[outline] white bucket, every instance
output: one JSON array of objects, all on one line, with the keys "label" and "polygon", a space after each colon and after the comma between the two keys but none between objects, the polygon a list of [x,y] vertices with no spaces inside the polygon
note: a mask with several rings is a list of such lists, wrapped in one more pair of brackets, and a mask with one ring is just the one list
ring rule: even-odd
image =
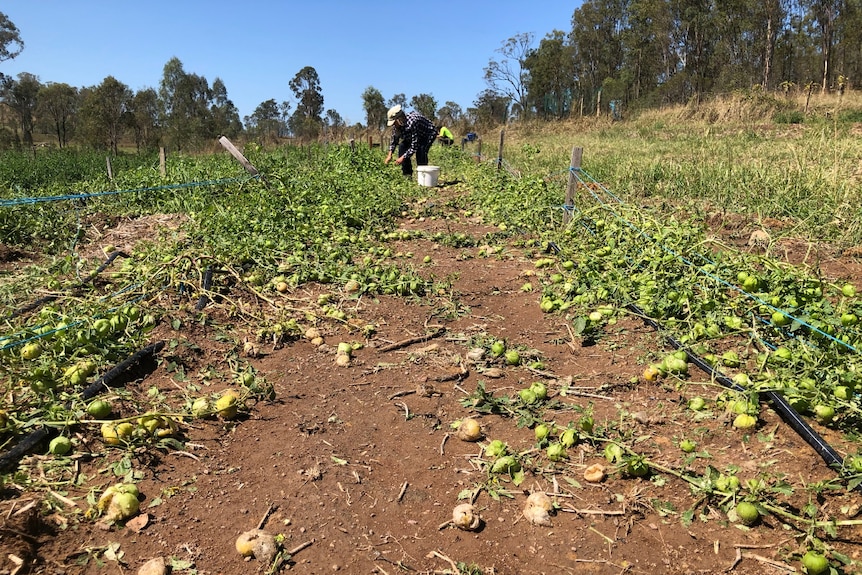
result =
[{"label": "white bucket", "polygon": [[425,166],[417,166],[417,173],[418,185],[426,187],[437,187],[440,171],[440,167],[427,165]]}]

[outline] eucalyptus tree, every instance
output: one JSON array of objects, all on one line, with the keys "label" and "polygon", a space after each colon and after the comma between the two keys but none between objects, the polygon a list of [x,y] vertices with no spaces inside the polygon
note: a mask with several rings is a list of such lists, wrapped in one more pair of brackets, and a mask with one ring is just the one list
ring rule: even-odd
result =
[{"label": "eucalyptus tree", "polygon": [[437,103],[434,97],[429,94],[422,93],[418,95],[413,96],[410,101],[410,106],[424,116],[433,122],[436,120],[437,110]]},{"label": "eucalyptus tree", "polygon": [[541,117],[546,119],[567,117],[571,111],[571,104],[576,92],[575,80],[574,55],[573,47],[567,42],[565,32],[555,30],[540,41],[539,47],[530,53],[526,59],[524,65],[529,77],[527,85],[529,106]]},{"label": "eucalyptus tree", "polygon": [[322,94],[319,76],[316,70],[310,66],[305,66],[289,81],[289,86],[296,99],[296,109],[289,119],[289,127],[294,134],[302,139],[314,139],[319,136],[323,122],[322,117],[324,109],[324,98]]},{"label": "eucalyptus tree", "polygon": [[511,98],[507,95],[499,93],[489,89],[486,89],[478,95],[474,103],[475,107],[473,111],[474,121],[470,123],[486,126],[505,124],[509,118],[510,106],[512,102]]},{"label": "eucalyptus tree", "polygon": [[525,65],[532,48],[535,37],[533,33],[519,33],[505,41],[497,51],[503,57],[498,61],[492,59],[484,70],[484,78],[492,93],[505,95],[515,105],[525,118],[529,115],[527,86],[529,79],[529,71]]},{"label": "eucalyptus tree", "polygon": [[133,132],[136,147],[138,151],[158,148],[160,141],[160,105],[157,92],[152,88],[146,88],[135,93],[128,104],[127,124]]},{"label": "eucalyptus tree", "polygon": [[574,58],[582,93],[589,97],[586,101],[591,102],[595,96],[596,107],[600,105],[600,90],[606,79],[618,78],[624,63],[623,31],[627,26],[628,8],[629,0],[586,0],[573,14],[570,41],[574,49]]},{"label": "eucalyptus tree", "polygon": [[4,61],[13,59],[19,55],[24,49],[24,43],[21,38],[20,32],[13,22],[8,17],[5,13],[0,12],[0,61]]},{"label": "eucalyptus tree", "polygon": [[40,89],[37,95],[37,102],[36,113],[47,122],[51,123],[52,129],[57,138],[58,147],[62,148],[66,146],[73,126],[73,122],[79,107],[79,96],[78,89],[65,83],[48,83]]},{"label": "eucalyptus tree", "polygon": [[405,93],[398,93],[393,95],[387,103],[387,108],[390,108],[394,106],[399,105],[406,108],[407,103],[407,99]]},{"label": "eucalyptus tree", "polygon": [[834,45],[836,34],[836,25],[844,4],[844,0],[799,0],[801,5],[808,13],[816,29],[820,44],[821,70],[820,78],[821,90],[825,91],[829,88],[830,81],[834,75],[831,68],[833,56],[832,50]]},{"label": "eucalyptus tree", "polygon": [[24,145],[31,146],[33,142],[34,113],[38,102],[38,94],[42,86],[37,76],[26,72],[20,72],[15,79],[7,76],[2,77],[2,87],[0,87],[0,101],[11,109],[16,119],[16,137],[19,128],[21,132],[20,138]]},{"label": "eucalyptus tree", "polygon": [[343,117],[334,109],[328,109],[325,114],[324,119],[324,127],[329,139],[337,141],[341,139],[346,127],[346,123]]},{"label": "eucalyptus tree", "polygon": [[376,88],[372,86],[368,86],[362,93],[363,108],[366,118],[366,124],[369,129],[375,129],[381,131],[386,128],[386,120],[387,108],[382,93]]},{"label": "eucalyptus tree", "polygon": [[112,76],[108,76],[97,86],[86,91],[83,97],[80,114],[82,131],[87,142],[96,148],[107,149],[114,154],[119,153],[119,144],[124,133],[124,129],[128,124],[128,117],[133,96],[130,88]]},{"label": "eucalyptus tree", "polygon": [[276,141],[281,132],[281,115],[278,104],[275,99],[270,99],[258,105],[248,120],[248,126],[249,132],[265,141],[269,139],[274,142]]},{"label": "eucalyptus tree", "polygon": [[214,96],[205,77],[194,74],[186,73],[180,60],[176,56],[166,63],[158,91],[162,106],[162,122],[168,144],[178,150],[199,144],[202,140],[216,137],[212,127],[210,105]]},{"label": "eucalyptus tree", "polygon": [[212,124],[210,135],[217,136],[223,135],[232,138],[238,136],[242,131],[243,127],[238,110],[232,101],[228,98],[227,89],[223,81],[217,77],[213,82],[211,90],[212,99],[210,107],[210,116]]},{"label": "eucalyptus tree", "polygon": [[446,101],[442,107],[437,112],[437,117],[440,124],[451,127],[455,126],[461,123],[464,116],[461,106],[455,102],[451,101]]}]

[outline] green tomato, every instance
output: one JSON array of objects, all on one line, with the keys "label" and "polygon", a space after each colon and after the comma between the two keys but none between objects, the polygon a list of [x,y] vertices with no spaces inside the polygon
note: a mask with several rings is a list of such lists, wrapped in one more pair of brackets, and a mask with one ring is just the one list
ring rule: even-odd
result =
[{"label": "green tomato", "polygon": [[491,352],[492,356],[496,357],[500,357],[505,353],[506,347],[505,343],[501,340],[497,340],[492,344],[491,348]]},{"label": "green tomato", "polygon": [[825,556],[814,551],[808,551],[802,557],[801,561],[808,575],[824,575],[830,572],[830,567],[829,562]]},{"label": "green tomato", "polygon": [[535,395],[538,400],[542,401],[547,399],[547,388],[545,384],[541,382],[535,382],[531,384],[530,389]]},{"label": "green tomato", "polygon": [[546,424],[540,424],[536,426],[534,431],[536,440],[540,442],[544,441],[550,434],[551,428]]},{"label": "green tomato", "polygon": [[546,450],[546,454],[549,460],[554,461],[558,461],[566,457],[566,451],[564,447],[559,443],[553,443],[548,446]]},{"label": "green tomato", "polygon": [[505,357],[507,365],[515,366],[519,365],[521,361],[520,355],[516,350],[512,350],[505,353]]},{"label": "green tomato", "polygon": [[52,439],[49,444],[49,453],[56,455],[64,455],[70,452],[72,448],[71,440],[67,437],[63,436],[59,436]]},{"label": "green tomato", "polygon": [[846,283],[848,284],[843,285],[841,289],[843,295],[848,298],[855,297],[856,293],[856,289],[854,285],[850,283]]},{"label": "green tomato", "polygon": [[693,440],[685,439],[679,442],[679,446],[682,451],[686,453],[690,453],[696,450],[696,444]]},{"label": "green tomato", "polygon": [[689,408],[694,411],[699,411],[704,409],[706,405],[705,400],[701,397],[697,396],[690,399],[688,403]]},{"label": "green tomato", "polygon": [[749,526],[756,524],[760,520],[760,515],[759,511],[755,505],[746,501],[742,501],[737,504],[736,509],[736,513],[740,520],[744,525]]},{"label": "green tomato", "polygon": [[111,403],[105,400],[95,400],[88,405],[87,409],[87,413],[91,416],[98,419],[103,419],[110,415],[112,408]]},{"label": "green tomato", "polygon": [[529,388],[519,390],[519,397],[522,402],[527,405],[531,405],[537,403],[537,398],[535,393]]}]

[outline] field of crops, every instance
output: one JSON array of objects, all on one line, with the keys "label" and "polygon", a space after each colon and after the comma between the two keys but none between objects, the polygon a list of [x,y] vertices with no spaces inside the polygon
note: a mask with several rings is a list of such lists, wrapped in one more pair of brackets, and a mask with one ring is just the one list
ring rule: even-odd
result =
[{"label": "field of crops", "polygon": [[[156,157],[115,158],[109,181],[103,156],[57,151],[5,156],[0,163],[0,296],[5,311],[0,339],[0,372],[4,386],[0,413],[3,532],[0,549],[6,571],[91,573],[147,567],[185,573],[274,572],[572,573],[859,572],[862,466],[859,426],[862,413],[862,268],[857,260],[860,155],[853,125],[828,122],[799,126],[710,126],[678,132],[654,118],[634,124],[574,125],[551,134],[529,125],[507,131],[502,155],[490,145],[433,149],[431,161],[442,167],[440,186],[424,189],[383,164],[380,150],[334,144],[266,150],[250,143],[242,151],[260,173],[250,176],[228,153],[169,158],[162,177]],[[584,148],[582,165],[569,169],[574,146]]]}]

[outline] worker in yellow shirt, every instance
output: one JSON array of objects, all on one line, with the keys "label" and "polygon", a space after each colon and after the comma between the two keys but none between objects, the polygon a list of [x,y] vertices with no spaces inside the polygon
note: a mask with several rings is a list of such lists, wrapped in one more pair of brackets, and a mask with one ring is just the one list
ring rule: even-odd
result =
[{"label": "worker in yellow shirt", "polygon": [[439,129],[438,139],[442,145],[447,146],[451,146],[454,141],[454,137],[451,131],[446,127],[444,126]]}]

